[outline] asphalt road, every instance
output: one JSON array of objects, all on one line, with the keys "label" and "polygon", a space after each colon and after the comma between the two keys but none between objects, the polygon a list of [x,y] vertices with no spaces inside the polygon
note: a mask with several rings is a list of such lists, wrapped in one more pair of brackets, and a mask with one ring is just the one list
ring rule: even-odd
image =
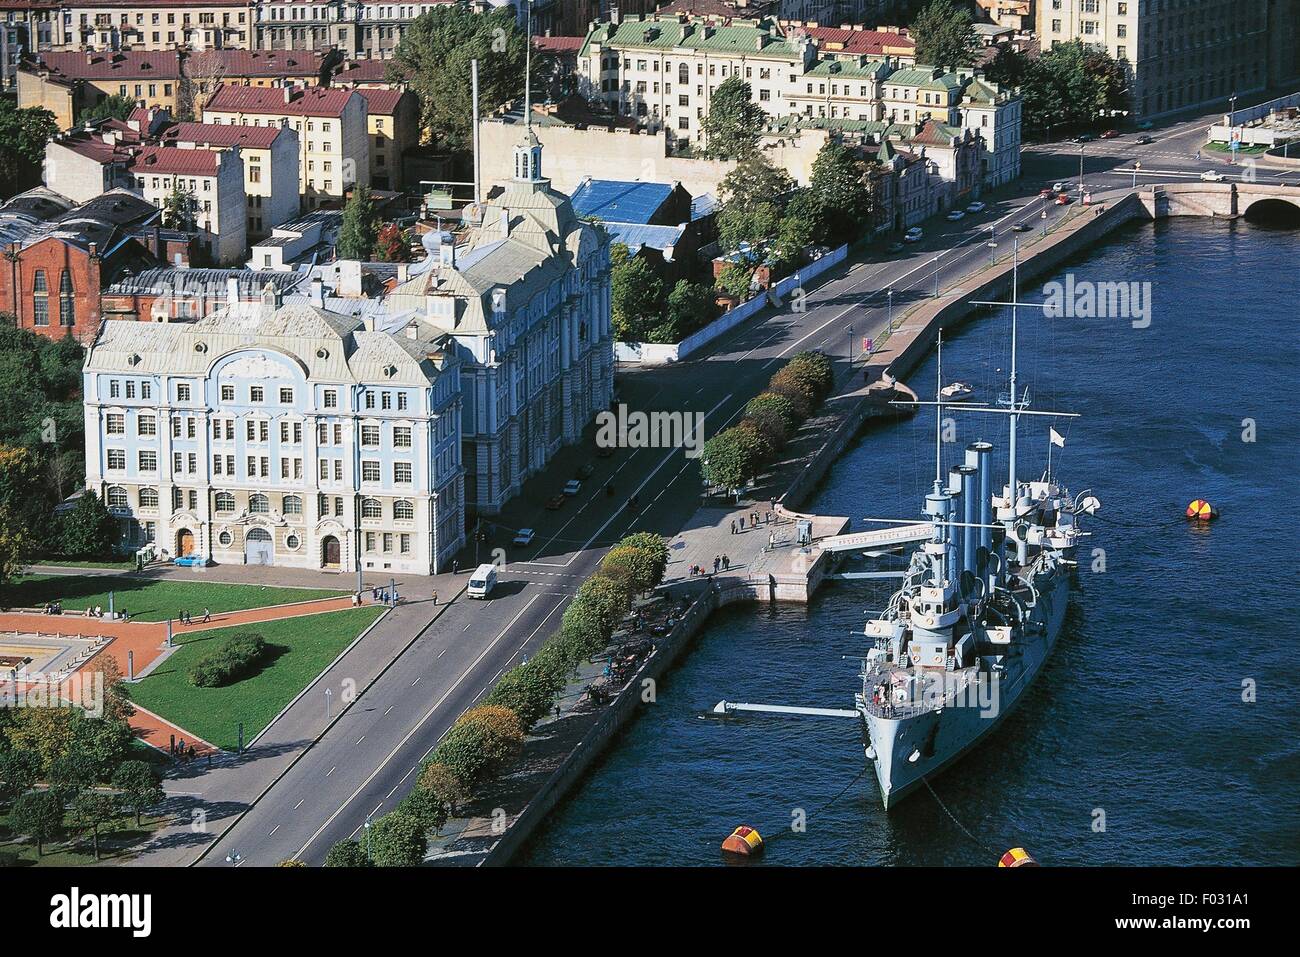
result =
[{"label": "asphalt road", "polygon": [[[238,822],[204,858],[203,864],[226,866],[227,854],[246,864],[271,865],[290,856],[318,865],[335,841],[362,835],[365,821],[388,812],[412,786],[419,765],[462,712],[481,698],[504,670],[519,662],[554,630],[567,602],[610,545],[632,530],[654,530],[669,537],[681,531],[700,502],[699,466],[679,449],[621,449],[608,459],[595,458],[590,430],[585,442],[562,451],[546,475],[534,478],[493,524],[478,557],[487,562],[493,548],[505,548],[506,564],[496,596],[484,603],[461,598],[444,609],[419,638]],[[706,436],[731,424],[785,356],[813,347],[839,357],[840,374],[848,373],[848,352],[882,330],[893,313],[933,293],[936,275],[941,286],[950,286],[994,256],[1007,255],[1011,224],[1021,220],[1036,228],[1064,211],[1036,195],[1043,184],[1078,179],[1078,148],[1073,142],[1034,146],[1024,152],[1022,181],[986,200],[990,209],[957,222],[928,222],[923,240],[894,254],[877,247],[808,294],[803,312],[789,308],[749,321],[688,362],[661,368],[620,372],[617,392],[630,409],[703,412]],[[1209,119],[1201,118],[1151,133],[1156,142],[1140,147],[1134,135],[1086,144],[1084,180],[1108,190],[1129,185],[1134,159],[1142,164],[1141,180],[1170,181],[1197,177],[1202,169],[1226,170],[1223,160],[1194,158]],[[579,494],[555,512],[542,507],[581,464],[589,462],[597,469]],[[521,526],[536,530],[531,545],[518,549],[509,542]]]}]

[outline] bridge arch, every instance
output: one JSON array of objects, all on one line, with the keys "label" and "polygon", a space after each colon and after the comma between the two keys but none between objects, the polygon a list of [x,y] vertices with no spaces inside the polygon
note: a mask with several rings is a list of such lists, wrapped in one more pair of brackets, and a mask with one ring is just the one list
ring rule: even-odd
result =
[{"label": "bridge arch", "polygon": [[1244,218],[1253,223],[1263,225],[1287,228],[1300,228],[1300,189],[1296,189],[1296,196],[1270,196],[1260,197],[1247,204],[1242,212]]}]

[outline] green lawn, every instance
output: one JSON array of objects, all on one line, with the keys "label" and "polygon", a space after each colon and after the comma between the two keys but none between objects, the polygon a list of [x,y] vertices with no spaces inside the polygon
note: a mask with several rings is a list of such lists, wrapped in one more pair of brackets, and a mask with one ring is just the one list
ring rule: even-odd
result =
[{"label": "green lawn", "polygon": [[66,610],[78,610],[99,605],[107,612],[109,590],[114,592],[116,610],[126,609],[134,620],[156,622],[177,617],[182,609],[197,617],[207,607],[213,614],[349,594],[342,590],[273,587],[250,584],[227,584],[198,580],[148,579],[114,576],[30,575],[0,589],[0,603],[5,607],[39,607],[50,601],[60,600]]},{"label": "green lawn", "polygon": [[[200,632],[177,638],[181,647],[156,670],[131,687],[131,698],[142,706],[223,749],[234,750],[238,742],[238,725],[242,721],[246,745],[259,732],[358,635],[384,612],[382,608],[368,607]],[[257,673],[231,685],[218,688],[198,688],[188,681],[189,667],[231,633],[253,630],[262,635],[274,653]]]},{"label": "green lawn", "polygon": [[[9,811],[0,811],[0,866],[21,867],[61,867],[94,865],[92,838],[89,832],[75,833],[65,827],[60,838],[45,845],[43,854],[38,856],[36,845],[12,833],[9,826]],[[135,814],[129,813],[117,818],[111,826],[101,829],[100,842],[100,863],[132,857],[140,845],[156,830],[166,824],[166,818],[145,814],[140,825],[136,825]]]},{"label": "green lawn", "polygon": [[29,564],[36,565],[58,567],[99,569],[125,571],[136,571],[136,564],[133,560],[111,561],[77,560],[39,558],[34,560]]}]

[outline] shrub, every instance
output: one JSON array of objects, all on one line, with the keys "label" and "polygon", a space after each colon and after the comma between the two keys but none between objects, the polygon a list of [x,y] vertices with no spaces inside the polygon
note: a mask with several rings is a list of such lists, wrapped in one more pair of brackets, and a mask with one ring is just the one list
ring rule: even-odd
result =
[{"label": "shrub", "polygon": [[784,425],[788,434],[796,430],[802,420],[794,402],[787,396],[772,392],[763,392],[751,400],[745,407],[745,416],[756,417],[763,415],[775,415]]},{"label": "shrub", "polygon": [[755,430],[732,427],[717,434],[705,444],[702,459],[704,476],[710,483],[727,488],[740,488],[757,475],[763,463],[764,445]]},{"label": "shrub", "polygon": [[778,447],[765,432],[757,426],[754,419],[743,419],[733,427],[738,434],[738,439],[744,446],[753,448],[757,463],[761,464],[770,460]]},{"label": "shrub", "polygon": [[380,818],[371,825],[370,836],[371,857],[375,866],[386,867],[412,867],[422,864],[427,848],[426,833],[422,823],[409,815],[396,810]]},{"label": "shrub", "polygon": [[266,656],[268,648],[263,637],[256,633],[238,633],[227,638],[218,647],[201,658],[190,669],[190,682],[199,687],[216,687],[230,684],[250,674]]},{"label": "shrub", "polygon": [[336,843],[327,854],[324,864],[325,867],[354,868],[373,866],[366,856],[365,850],[359,842],[347,838]]}]

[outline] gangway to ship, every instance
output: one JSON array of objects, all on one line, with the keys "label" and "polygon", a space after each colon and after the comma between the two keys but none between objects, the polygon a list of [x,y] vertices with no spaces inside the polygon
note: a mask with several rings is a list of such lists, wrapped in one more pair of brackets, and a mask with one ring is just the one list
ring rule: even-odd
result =
[{"label": "gangway to ship", "polygon": [[932,537],[934,526],[928,521],[886,528],[826,537],[819,540],[815,543],[821,550],[829,552],[866,552],[888,550],[909,544],[927,541]]},{"label": "gangway to ship", "polygon": [[730,715],[741,712],[846,718],[856,718],[860,716],[856,710],[772,705],[730,702],[724,700],[719,702],[711,711],[716,715]]}]

